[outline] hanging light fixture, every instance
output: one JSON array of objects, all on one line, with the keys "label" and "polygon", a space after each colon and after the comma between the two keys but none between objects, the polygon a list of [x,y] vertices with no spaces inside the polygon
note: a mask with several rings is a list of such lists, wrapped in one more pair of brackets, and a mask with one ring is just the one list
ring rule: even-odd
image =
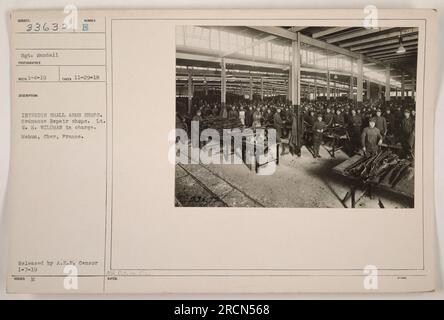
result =
[{"label": "hanging light fixture", "polygon": [[399,46],[396,52],[398,54],[402,54],[406,52],[406,50],[404,46],[403,45],[402,40],[401,33],[400,31],[399,42]]},{"label": "hanging light fixture", "polygon": [[334,79],[338,79],[338,77],[336,73],[334,76]]}]

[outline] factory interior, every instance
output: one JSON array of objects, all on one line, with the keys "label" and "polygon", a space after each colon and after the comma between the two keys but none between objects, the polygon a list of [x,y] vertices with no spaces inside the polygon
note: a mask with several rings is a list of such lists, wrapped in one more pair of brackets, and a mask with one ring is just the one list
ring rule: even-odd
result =
[{"label": "factory interior", "polygon": [[[356,208],[389,209],[414,207],[414,178],[417,62],[418,48],[418,29],[407,27],[398,28],[264,26],[185,26],[176,26],[176,137],[175,206],[190,207],[331,208]],[[210,150],[211,156],[223,161],[202,161],[193,157],[191,150],[196,145],[201,149]],[[223,144],[227,132],[241,134],[240,144],[234,147]],[[209,128],[220,134],[220,139],[200,134]],[[199,140],[196,144],[191,138],[193,125],[198,128]],[[263,143],[268,157],[259,157],[256,153]],[[237,157],[239,161],[223,163],[227,156]],[[187,134],[185,139],[178,134],[179,130]]]}]

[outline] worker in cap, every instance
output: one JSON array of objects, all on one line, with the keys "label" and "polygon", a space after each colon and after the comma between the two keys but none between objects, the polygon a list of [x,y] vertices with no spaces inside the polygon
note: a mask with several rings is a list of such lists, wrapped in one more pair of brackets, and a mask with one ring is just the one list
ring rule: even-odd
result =
[{"label": "worker in cap", "polygon": [[193,116],[192,121],[200,121],[198,122],[202,121],[202,113],[200,109],[199,109],[195,112],[197,113]]},{"label": "worker in cap", "polygon": [[252,127],[255,128],[261,127],[261,122],[262,116],[259,106],[258,108],[257,106],[252,115]]},{"label": "worker in cap", "polygon": [[331,126],[333,122],[333,113],[332,113],[330,108],[328,107],[327,106],[323,119],[327,126]]},{"label": "worker in cap", "polygon": [[316,120],[316,115],[314,110],[310,108],[309,113],[306,118],[306,122],[310,125],[312,126]]},{"label": "worker in cap", "polygon": [[355,109],[351,109],[351,114],[349,118],[349,132],[352,142],[354,150],[355,149],[359,149],[360,144],[360,140],[362,125],[362,119],[361,115],[357,113]]},{"label": "worker in cap", "polygon": [[343,127],[345,123],[344,116],[340,108],[337,108],[336,111],[335,115],[333,117],[333,126],[342,127]]},{"label": "worker in cap", "polygon": [[387,132],[387,122],[384,116],[382,116],[381,108],[380,110],[379,107],[376,111],[376,113],[375,117],[373,117],[375,121],[375,127],[379,129],[382,136],[385,136]]},{"label": "worker in cap", "polygon": [[384,118],[386,119],[387,127],[387,133],[392,135],[395,130],[395,120],[394,115],[389,107],[387,107],[385,111]]},{"label": "worker in cap", "polygon": [[383,138],[381,134],[379,129],[375,127],[376,120],[374,117],[369,119],[369,123],[368,127],[364,128],[364,129],[361,136],[361,142],[363,151],[367,154],[374,154],[378,152],[379,151],[379,147],[382,143]]},{"label": "worker in cap", "polygon": [[407,157],[411,157],[413,153],[414,149],[415,131],[415,123],[413,118],[409,109],[406,108],[404,111],[404,117],[401,122],[400,129],[400,133],[401,143],[403,147],[405,154]]},{"label": "worker in cap", "polygon": [[319,153],[321,144],[322,144],[323,140],[323,133],[325,129],[327,126],[325,122],[323,120],[322,115],[320,112],[317,116],[312,128],[313,134],[313,144],[314,156],[315,158],[319,158],[321,157]]}]

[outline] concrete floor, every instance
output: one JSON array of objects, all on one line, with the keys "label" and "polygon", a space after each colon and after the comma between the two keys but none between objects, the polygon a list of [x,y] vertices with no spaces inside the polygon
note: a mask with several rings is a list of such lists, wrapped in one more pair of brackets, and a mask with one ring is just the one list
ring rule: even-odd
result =
[{"label": "concrete floor", "polygon": [[[331,158],[327,151],[321,148],[321,159],[314,159],[309,151],[304,146],[301,158],[287,154],[282,156],[274,174],[270,175],[259,175],[252,171],[244,164],[212,164],[208,165],[194,164],[176,165],[176,205],[187,206],[223,206],[246,207],[321,208],[345,208],[341,201],[349,190],[350,181],[346,178],[333,173],[331,169],[349,157],[341,151],[336,152],[336,158]],[[408,208],[410,204],[404,197],[391,195],[384,192],[374,192],[373,200],[366,196],[359,201],[357,208],[380,208],[379,199],[385,208]],[[355,198],[358,199],[362,192],[358,191]],[[350,206],[349,199],[346,206]]]}]

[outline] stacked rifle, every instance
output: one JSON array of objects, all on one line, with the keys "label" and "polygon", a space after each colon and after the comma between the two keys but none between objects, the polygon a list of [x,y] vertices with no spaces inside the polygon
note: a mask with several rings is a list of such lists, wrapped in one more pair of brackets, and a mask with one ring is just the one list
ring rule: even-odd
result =
[{"label": "stacked rifle", "polygon": [[345,169],[345,173],[351,176],[362,179],[363,183],[369,183],[382,184],[388,186],[395,187],[407,173],[412,165],[412,161],[405,159],[401,159],[397,155],[390,151],[383,151],[376,154],[364,156],[359,160]]}]

